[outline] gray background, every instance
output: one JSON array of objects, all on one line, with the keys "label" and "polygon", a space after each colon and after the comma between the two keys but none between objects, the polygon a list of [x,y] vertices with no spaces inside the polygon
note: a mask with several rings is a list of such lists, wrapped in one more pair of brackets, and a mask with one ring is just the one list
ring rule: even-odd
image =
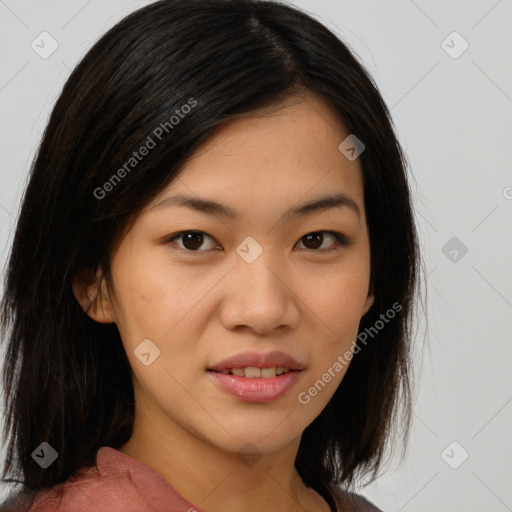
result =
[{"label": "gray background", "polygon": [[[458,1],[395,0],[391,1],[326,0],[292,2],[309,12],[340,35],[359,56],[376,81],[392,113],[397,131],[411,164],[415,211],[423,250],[427,315],[419,320],[415,345],[417,382],[414,421],[408,450],[402,463],[395,457],[386,465],[380,478],[361,492],[386,512],[434,511],[497,512],[512,510],[512,379],[511,375],[512,303],[512,180],[510,147],[512,142],[512,0]],[[152,3],[129,0],[31,0],[0,0],[0,104],[1,108],[0,241],[2,267],[5,261],[28,170],[52,107],[69,73],[100,35],[135,8]],[[30,46],[46,30],[60,45],[52,55],[44,60]],[[461,55],[465,40],[469,46]]]}]

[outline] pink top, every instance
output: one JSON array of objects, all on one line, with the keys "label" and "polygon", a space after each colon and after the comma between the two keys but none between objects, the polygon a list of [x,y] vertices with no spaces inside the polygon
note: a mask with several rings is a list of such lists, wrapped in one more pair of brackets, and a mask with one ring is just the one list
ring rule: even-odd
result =
[{"label": "pink top", "polygon": [[[37,495],[29,511],[34,512],[150,512],[204,512],[189,502],[170,486],[164,478],[152,468],[142,462],[111,447],[103,446],[98,451],[96,457],[96,466],[84,468],[71,477],[67,481]],[[61,488],[65,491],[62,500],[56,491]]]},{"label": "pink top", "polygon": [[[53,512],[205,512],[182,497],[161,475],[148,465],[111,447],[103,446],[97,452],[95,466],[80,469],[66,481],[51,488],[39,492],[31,504],[30,497],[23,497],[18,501],[14,498],[2,506],[1,511]],[[347,512],[383,512],[361,495],[344,493],[345,504],[342,508]]]}]

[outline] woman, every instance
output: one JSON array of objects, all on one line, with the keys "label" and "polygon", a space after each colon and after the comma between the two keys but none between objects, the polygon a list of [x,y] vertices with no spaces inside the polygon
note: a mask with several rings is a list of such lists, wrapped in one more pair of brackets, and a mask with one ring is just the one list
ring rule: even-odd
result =
[{"label": "woman", "polygon": [[229,0],[162,0],[132,13],[101,38],[72,73],[55,105],[32,169],[11,251],[2,310],[6,353],[4,380],[9,442],[3,480],[22,483],[22,489],[5,503],[3,510],[50,510],[317,511],[379,510],[352,490],[357,479],[366,476],[375,478],[394,425],[407,432],[410,416],[410,329],[418,281],[419,255],[404,156],[395,136],[388,111],[372,79],[346,46],[323,25],[296,9],[273,1]]}]

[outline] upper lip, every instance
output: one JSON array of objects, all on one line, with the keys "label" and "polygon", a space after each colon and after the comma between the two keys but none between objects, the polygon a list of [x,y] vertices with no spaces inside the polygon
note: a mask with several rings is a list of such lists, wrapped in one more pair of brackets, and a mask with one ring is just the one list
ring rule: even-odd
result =
[{"label": "upper lip", "polygon": [[221,371],[236,368],[242,368],[251,367],[262,368],[281,367],[293,370],[302,370],[302,365],[288,354],[278,351],[273,351],[264,353],[247,352],[234,355],[210,367],[209,370]]}]

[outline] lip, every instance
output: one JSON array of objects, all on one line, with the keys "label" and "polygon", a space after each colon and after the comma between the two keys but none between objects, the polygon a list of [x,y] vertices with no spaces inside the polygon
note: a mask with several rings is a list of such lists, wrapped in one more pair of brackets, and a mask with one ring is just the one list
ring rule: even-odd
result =
[{"label": "lip", "polygon": [[289,391],[297,381],[301,372],[300,370],[292,370],[279,376],[268,378],[257,378],[241,377],[229,374],[218,373],[209,369],[208,374],[212,380],[218,384],[222,389],[231,395],[245,402],[260,404],[268,403],[278,399]]},{"label": "lip", "polygon": [[[234,355],[208,368],[208,374],[213,381],[229,394],[245,402],[264,404],[278,399],[288,392],[295,384],[299,378],[301,371],[305,368],[291,356],[283,352],[277,351],[265,352],[267,353],[246,352]],[[287,368],[291,370],[279,376],[268,378],[257,377],[253,378],[220,373],[223,370],[229,370],[235,368],[244,368],[246,367],[266,368],[277,367]]]},{"label": "lip", "polygon": [[302,365],[291,356],[283,352],[277,351],[273,351],[265,353],[247,352],[234,355],[208,368],[210,370],[220,371],[235,368],[255,367],[259,368],[282,367],[288,368],[291,370],[301,370],[303,369]]}]

